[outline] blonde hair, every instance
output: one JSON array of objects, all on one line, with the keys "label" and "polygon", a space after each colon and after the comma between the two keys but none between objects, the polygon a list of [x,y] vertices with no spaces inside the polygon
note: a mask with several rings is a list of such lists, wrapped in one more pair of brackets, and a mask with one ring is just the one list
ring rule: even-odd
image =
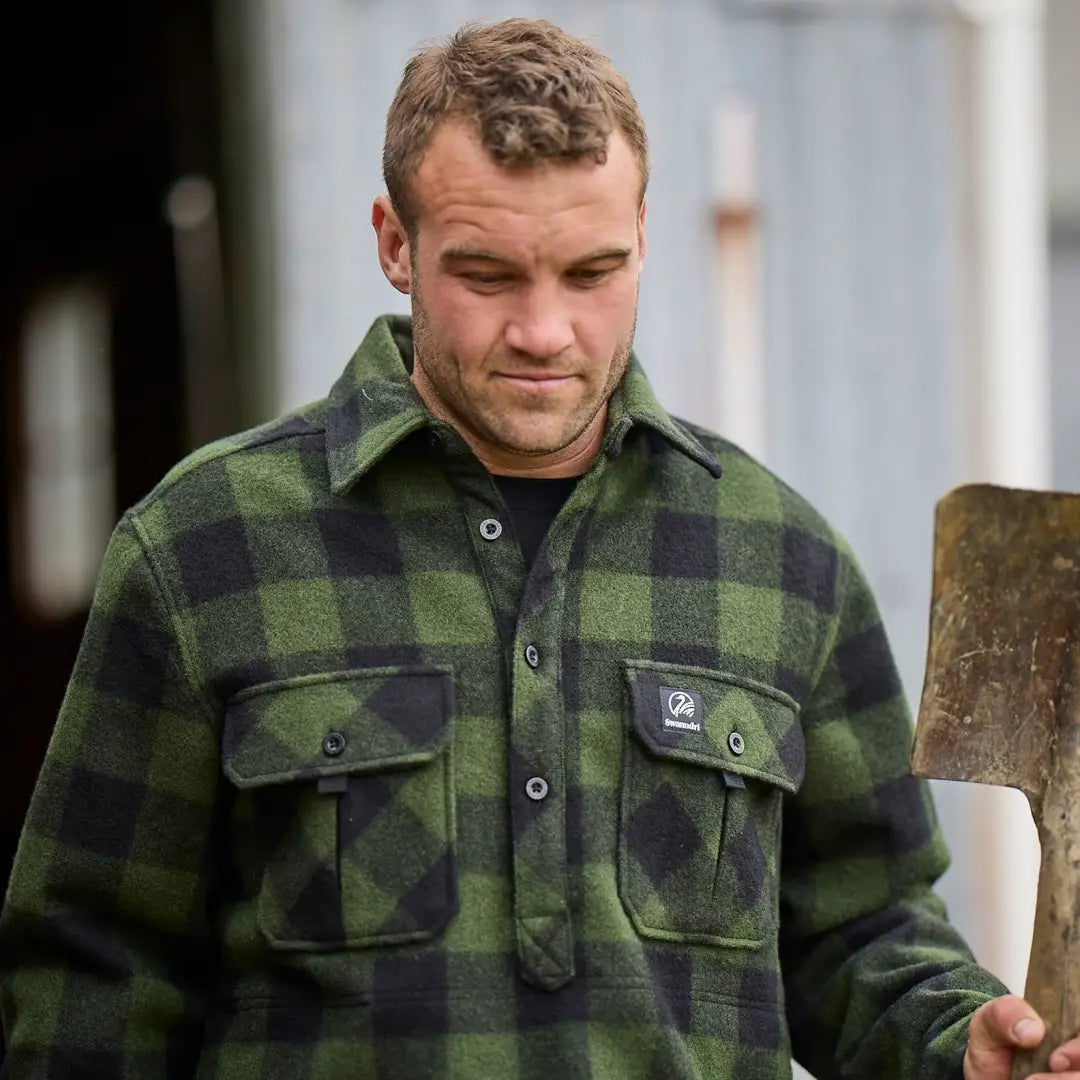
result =
[{"label": "blonde hair", "polygon": [[606,159],[611,131],[619,128],[637,159],[641,176],[640,195],[643,199],[649,173],[649,156],[644,120],[627,83],[608,58],[584,41],[546,20],[513,18],[489,25],[467,24],[446,41],[423,49],[408,62],[387,116],[383,156],[384,179],[390,199],[408,234],[414,238],[419,209],[414,200],[410,182],[437,126],[449,118],[460,118],[473,125],[481,143],[495,162],[509,166],[530,165],[542,160],[592,160],[601,165]]}]

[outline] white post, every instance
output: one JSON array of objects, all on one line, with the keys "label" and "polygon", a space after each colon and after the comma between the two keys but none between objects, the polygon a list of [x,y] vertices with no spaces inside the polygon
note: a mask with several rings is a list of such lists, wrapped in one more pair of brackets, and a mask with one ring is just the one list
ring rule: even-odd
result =
[{"label": "white post", "polygon": [[718,430],[758,458],[766,454],[767,408],[762,339],[760,285],[760,228],[756,116],[751,102],[731,95],[720,102],[713,115],[712,145],[713,155],[712,197],[715,231],[714,261],[717,295],[718,375],[719,379]]},{"label": "white post", "polygon": [[[963,479],[1042,489],[1051,482],[1052,458],[1047,310],[1047,200],[1044,163],[1043,0],[955,0],[972,25],[972,160],[969,167],[973,205],[974,344],[966,377],[970,419]],[[1037,835],[1024,797],[1011,789],[986,789],[971,799],[973,820],[969,831],[980,881],[971,883],[972,901],[982,909],[974,945],[981,961],[1017,992],[1022,992],[1029,953],[1039,864]]]}]

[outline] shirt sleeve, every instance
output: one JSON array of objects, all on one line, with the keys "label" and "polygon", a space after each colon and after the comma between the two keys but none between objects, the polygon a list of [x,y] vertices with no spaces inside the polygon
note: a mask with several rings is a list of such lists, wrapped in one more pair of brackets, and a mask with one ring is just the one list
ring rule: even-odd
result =
[{"label": "shirt sleeve", "polygon": [[0,924],[0,1012],[6,1044],[3,1077],[192,1076],[212,965],[207,903],[213,867],[212,834],[219,773],[218,744],[210,708],[195,688],[168,608],[130,517],[123,519],[110,541],[82,644],[24,826]]},{"label": "shirt sleeve", "polygon": [[805,781],[785,810],[781,889],[781,956],[794,1056],[820,1079],[886,1076],[902,1080],[954,1080],[961,1075],[970,1017],[980,1003],[1009,991],[975,962],[931,887],[949,863],[927,785],[911,776],[908,763],[913,725],[874,599],[850,551],[840,547],[834,629],[815,686],[802,707],[807,759]]}]

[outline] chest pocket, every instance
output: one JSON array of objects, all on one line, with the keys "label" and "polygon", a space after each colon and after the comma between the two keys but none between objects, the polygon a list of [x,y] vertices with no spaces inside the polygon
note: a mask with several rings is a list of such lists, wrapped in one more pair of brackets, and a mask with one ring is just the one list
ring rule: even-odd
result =
[{"label": "chest pocket", "polygon": [[795,700],[770,686],[704,669],[659,663],[626,661],[629,715],[623,765],[618,886],[626,911],[643,937],[754,949],[773,936],[777,930],[780,826],[783,793],[797,791],[804,771],[805,751]]},{"label": "chest pocket", "polygon": [[272,946],[288,949],[333,949],[425,940],[437,935],[457,908],[451,744],[454,681],[448,668],[402,667],[347,671],[264,684],[237,695],[227,709],[223,741],[223,769],[238,790],[234,820],[261,929]]}]

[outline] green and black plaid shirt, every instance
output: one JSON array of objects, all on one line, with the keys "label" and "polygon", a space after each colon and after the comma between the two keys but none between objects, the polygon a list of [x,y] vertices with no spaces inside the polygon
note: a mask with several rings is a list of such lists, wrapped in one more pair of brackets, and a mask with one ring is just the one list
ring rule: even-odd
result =
[{"label": "green and black plaid shirt", "polygon": [[494,483],[458,434],[428,414],[409,381],[409,321],[379,319],[327,400],[191,456],[119,523],[105,561],[85,639],[26,824],[0,928],[6,1077],[404,1078],[653,1080],[787,1077],[792,1052],[821,1077],[933,1079],[958,1075],[970,1013],[1004,989],[974,964],[929,889],[947,861],[925,787],[908,776],[909,719],[876,607],[849,550],[802,499],[732,445],[666,415],[635,361],[611,400],[604,449],[558,515],[530,572]]}]

